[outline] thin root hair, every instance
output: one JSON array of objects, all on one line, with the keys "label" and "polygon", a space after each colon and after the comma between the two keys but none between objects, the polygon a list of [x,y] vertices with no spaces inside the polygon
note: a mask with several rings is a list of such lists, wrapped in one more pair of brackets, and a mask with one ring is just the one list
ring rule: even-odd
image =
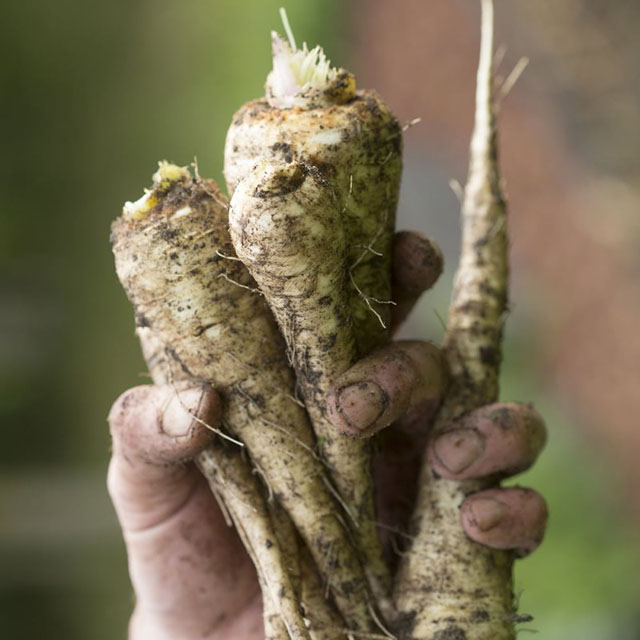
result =
[{"label": "thin root hair", "polygon": [[351,198],[353,193],[353,174],[350,174],[349,179],[349,190],[346,198],[341,212],[343,215],[346,211],[348,202]]},{"label": "thin root hair", "polygon": [[374,309],[371,303],[372,301],[378,304],[386,304],[395,305],[396,303],[392,301],[383,301],[364,293],[357,283],[354,276],[354,271],[364,259],[365,256],[370,252],[380,256],[384,255],[376,251],[373,248],[383,231],[385,227],[389,211],[385,210],[382,222],[368,245],[364,246],[362,253],[358,257],[349,269],[349,278],[359,296],[363,299],[368,308],[377,318],[383,329],[387,328],[385,323],[379,312]]},{"label": "thin root hair", "polygon": [[391,633],[384,625],[380,619],[374,607],[368,598],[367,600],[367,606],[370,614],[375,623],[385,635],[386,638],[393,640],[397,640],[396,636]]},{"label": "thin root hair", "polygon": [[375,521],[374,524],[378,527],[385,530],[399,535],[407,539],[412,541],[415,537],[398,528],[386,524],[379,521]]},{"label": "thin root hair", "polygon": [[256,462],[255,460],[252,460],[254,467],[251,472],[255,475],[259,475],[267,489],[267,500],[271,505],[274,501],[274,493],[272,488],[265,473]]},{"label": "thin root hair", "polygon": [[460,205],[462,205],[464,198],[464,189],[461,184],[457,179],[451,179],[448,184],[450,188],[454,194]]},{"label": "thin root hair", "polygon": [[254,287],[250,287],[234,280],[225,274],[221,273],[216,277],[222,278],[235,285],[241,288],[252,292],[262,296],[263,292],[259,289]]},{"label": "thin root hair", "polygon": [[[297,397],[295,397],[291,394],[289,392],[285,391],[276,385],[267,382],[266,384],[271,388],[276,391],[282,394],[294,403],[300,407],[305,408],[304,402]],[[254,365],[245,362],[240,359],[234,354],[230,352],[226,352],[226,355],[236,362],[238,364],[248,369],[256,372],[260,372],[260,369]]]},{"label": "thin root hair", "polygon": [[415,126],[421,122],[422,118],[418,117],[416,117],[406,123],[403,126],[401,130],[402,132],[406,132],[406,131]]},{"label": "thin root hair", "polygon": [[349,273],[350,279],[353,285],[357,292],[364,301],[370,311],[375,315],[383,329],[387,328],[385,323],[382,317],[379,312],[374,309],[371,303],[372,298],[366,295],[360,288],[356,282],[352,272],[350,269]]},{"label": "thin root hair", "polygon": [[389,538],[392,549],[395,555],[399,557],[405,557],[410,555],[410,551],[406,550],[402,550],[399,545],[395,535]]},{"label": "thin root hair", "polygon": [[496,107],[499,107],[502,101],[511,91],[529,64],[529,59],[526,57],[522,57],[516,64],[511,72],[501,84],[498,90],[498,94],[496,98]]},{"label": "thin root hair", "polygon": [[194,157],[193,161],[191,164],[192,168],[193,166],[195,180],[198,182],[202,181],[201,180],[201,176],[199,172],[199,166],[197,156],[194,155]]},{"label": "thin root hair", "polygon": [[221,494],[216,485],[212,482],[209,483],[213,495],[217,503],[224,518],[226,525],[230,528],[234,526],[233,521],[231,515]]},{"label": "thin root hair", "polygon": [[343,508],[345,512],[349,517],[355,527],[358,527],[358,523],[357,519],[351,510],[349,506],[342,497],[337,489],[333,485],[330,480],[326,476],[322,476],[323,481],[331,493],[340,504]]},{"label": "thin root hair", "polygon": [[228,255],[223,253],[220,249],[216,249],[216,254],[220,257],[224,259],[240,262],[242,262],[243,261],[234,256]]},{"label": "thin root hair", "polygon": [[302,448],[310,453],[313,457],[324,465],[328,467],[325,461],[308,445],[289,430],[264,416],[262,412],[262,409],[254,399],[240,385],[240,383],[236,383],[233,387],[240,395],[260,411],[256,418],[268,426],[280,432],[292,440]]}]

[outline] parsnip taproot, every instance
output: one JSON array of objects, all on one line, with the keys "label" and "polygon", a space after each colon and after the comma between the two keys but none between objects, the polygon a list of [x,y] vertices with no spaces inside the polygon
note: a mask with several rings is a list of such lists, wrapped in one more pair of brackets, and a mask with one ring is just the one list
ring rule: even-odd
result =
[{"label": "parsnip taproot", "polygon": [[[209,484],[226,517],[233,522],[254,564],[262,590],[265,640],[289,640],[293,638],[315,640],[315,636],[308,630],[298,606],[299,598],[290,567],[291,549],[279,544],[278,530],[282,524],[271,517],[264,490],[254,473],[248,459],[240,447],[218,440],[212,440],[210,445],[197,456],[196,463]],[[191,378],[184,370],[174,370],[164,345],[158,341],[149,327],[145,326],[137,329],[144,357],[153,380],[157,384],[171,384]],[[275,541],[268,547],[263,546],[265,539]]]},{"label": "parsnip taproot", "polygon": [[[325,398],[333,379],[362,356],[387,342],[390,313],[390,281],[391,251],[401,170],[402,132],[394,116],[375,91],[356,91],[354,76],[343,69],[333,69],[320,48],[298,50],[273,33],[273,69],[267,80],[266,97],[246,104],[235,114],[226,139],[224,172],[230,194],[234,194],[230,220],[235,230],[234,243],[267,297],[283,331],[321,447],[344,501],[348,504],[356,523],[355,531],[376,594],[381,603],[391,583],[376,532],[368,442],[351,442],[334,432],[326,417]],[[323,235],[304,225],[304,215],[296,219],[295,251],[308,254],[307,267],[320,286],[303,299],[293,294],[290,305],[283,299],[276,303],[261,273],[268,272],[280,257],[274,249],[259,267],[254,256],[243,253],[241,227],[251,216],[250,186],[241,187],[243,178],[255,184],[257,161],[265,168],[289,166],[311,177],[307,184],[321,184],[326,205],[324,219],[319,202],[312,218],[325,229]],[[275,246],[288,245],[286,236],[271,236]],[[276,207],[278,198],[269,198],[270,206]],[[276,195],[277,186],[271,186],[271,195]]]},{"label": "parsnip taproot", "polygon": [[[262,592],[265,640],[287,640],[300,629],[300,620],[306,627],[311,640],[348,640],[345,622],[329,599],[311,554],[295,529],[288,515],[275,500],[269,501],[244,451],[236,446],[226,446],[219,440],[214,440],[209,447],[198,456],[196,463],[206,479],[225,513],[231,519],[255,565]],[[142,350],[154,383],[161,384],[173,383],[190,378],[183,370],[174,371],[164,346],[156,340],[149,326],[136,329]],[[285,611],[281,602],[285,596]]]},{"label": "parsnip taproot", "polygon": [[[477,80],[475,124],[471,143],[469,172],[462,205],[463,236],[460,262],[455,279],[444,349],[451,383],[434,425],[435,433],[470,411],[497,399],[503,328],[508,308],[508,255],[507,214],[498,166],[497,132],[493,99],[493,0],[482,0],[482,38]],[[460,506],[467,495],[491,485],[491,480],[458,482],[440,478],[425,458],[421,472],[420,485],[412,520],[412,542],[409,552],[402,556],[396,579],[394,598],[397,608],[395,631],[400,640],[514,640],[514,623],[517,619],[512,584],[513,552],[494,550],[475,543],[466,536],[460,524]]]},{"label": "parsnip taproot", "polygon": [[304,543],[295,529],[288,515],[275,500],[269,504],[279,543],[281,548],[287,551],[286,563],[290,573],[299,605],[300,614],[307,623],[312,640],[349,640],[348,631],[343,619],[333,605],[327,598],[327,585],[320,576],[308,548]]},{"label": "parsnip taproot", "polygon": [[114,223],[112,237],[118,275],[135,309],[138,328],[150,331],[164,349],[173,377],[185,376],[211,384],[224,400],[223,423],[234,437],[243,440],[253,463],[278,501],[284,506],[305,541],[321,573],[330,579],[330,591],[349,628],[363,630],[375,628],[369,610],[366,578],[340,515],[341,507],[330,492],[325,469],[314,451],[313,435],[306,414],[295,397],[295,381],[275,322],[244,265],[234,255],[227,228],[227,202],[212,181],[192,178],[187,170],[163,163],[154,178],[154,186],[139,202],[126,204],[122,216]]}]

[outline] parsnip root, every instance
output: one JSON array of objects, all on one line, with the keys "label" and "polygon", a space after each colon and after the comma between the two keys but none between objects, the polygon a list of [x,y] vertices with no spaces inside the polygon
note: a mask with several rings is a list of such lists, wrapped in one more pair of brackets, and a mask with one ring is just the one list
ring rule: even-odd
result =
[{"label": "parsnip root", "polygon": [[[505,201],[502,194],[497,161],[496,123],[492,97],[493,27],[493,8],[491,0],[482,0],[482,41],[477,82],[475,126],[471,144],[469,173],[462,206],[463,226],[462,253],[455,281],[445,345],[445,354],[451,377],[451,384],[433,430],[437,432],[453,420],[474,409],[497,399],[502,332],[507,310],[508,250]],[[403,555],[397,576],[394,596],[397,609],[395,631],[400,639],[513,640],[515,615],[511,573],[513,556],[511,552],[495,551],[471,541],[461,529],[459,507],[467,494],[486,487],[486,483],[474,482],[460,483],[439,478],[425,460],[421,474],[419,495],[415,506],[412,527],[413,540],[409,553]]]},{"label": "parsnip root", "polygon": [[[375,92],[357,91],[352,73],[331,67],[320,50],[296,50],[274,34],[274,68],[267,81],[267,98],[248,103],[236,113],[226,139],[225,176],[232,199],[230,218],[237,250],[256,278],[280,324],[324,456],[355,527],[354,532],[374,593],[384,609],[390,588],[390,579],[376,531],[368,442],[349,442],[332,428],[326,417],[325,398],[332,381],[359,358],[388,341],[390,320],[390,281],[391,251],[401,170],[402,135],[397,120]],[[244,254],[246,233],[241,226],[252,218],[252,206],[268,201],[277,219],[280,211],[285,225],[291,223],[286,208],[295,194],[278,194],[278,185],[272,184],[263,195],[253,191],[263,169],[267,173],[272,166],[290,190],[304,173],[324,191],[311,216],[324,233],[304,234],[312,231],[301,212],[295,222],[298,230],[295,234],[274,224],[269,240],[260,244],[270,257]],[[286,303],[287,289],[277,293],[260,273],[281,270],[280,277],[289,269],[308,269],[319,285],[303,298],[292,290],[291,303]],[[302,252],[307,264],[285,265],[281,249]],[[253,228],[250,243],[259,243],[260,230]],[[286,178],[284,166],[289,166],[293,174]],[[241,188],[243,178],[249,182]]]}]

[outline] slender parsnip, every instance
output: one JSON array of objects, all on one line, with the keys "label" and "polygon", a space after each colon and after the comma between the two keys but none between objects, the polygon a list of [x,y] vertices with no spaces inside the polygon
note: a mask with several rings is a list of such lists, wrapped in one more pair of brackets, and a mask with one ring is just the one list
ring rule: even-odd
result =
[{"label": "slender parsnip", "polygon": [[[246,456],[239,446],[219,439],[212,439],[211,444],[197,456],[196,462],[224,511],[226,517],[232,520],[256,568],[262,592],[265,640],[289,640],[296,637],[302,640],[323,640],[322,636],[316,636],[308,629],[300,610],[301,600],[290,570],[292,550],[279,543],[278,531],[281,527],[281,522],[276,522],[270,515],[265,493]],[[145,326],[137,329],[143,353],[153,380],[157,384],[170,384],[191,379],[188,373],[182,370],[174,372],[164,345],[157,340],[149,327]],[[263,545],[265,539],[275,541],[267,548]]]},{"label": "slender parsnip", "polygon": [[[508,248],[505,202],[502,193],[497,161],[497,135],[492,91],[493,35],[493,8],[491,0],[482,0],[482,40],[477,80],[475,126],[471,143],[469,171],[462,208],[463,230],[461,258],[455,280],[444,350],[450,374],[451,384],[434,426],[435,433],[471,410],[497,400],[502,333],[507,310]],[[462,483],[439,478],[426,461],[422,469],[419,492],[412,523],[414,537],[409,553],[403,555],[395,585],[397,612],[395,632],[401,640],[513,640],[515,615],[511,573],[513,552],[493,550],[471,541],[464,533],[460,524],[459,506],[468,494],[486,487],[487,483],[469,481]]]}]

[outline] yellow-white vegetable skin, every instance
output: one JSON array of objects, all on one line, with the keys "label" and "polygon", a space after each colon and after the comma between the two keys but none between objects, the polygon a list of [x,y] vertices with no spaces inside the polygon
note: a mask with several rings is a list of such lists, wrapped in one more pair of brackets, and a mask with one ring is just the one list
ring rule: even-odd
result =
[{"label": "yellow-white vegetable skin", "polygon": [[[401,173],[402,132],[397,120],[379,96],[373,91],[356,91],[354,75],[342,69],[331,69],[320,49],[296,51],[274,35],[274,68],[267,81],[266,98],[249,102],[235,114],[227,135],[224,170],[229,192],[233,194],[241,180],[249,175],[257,162],[268,166],[295,162],[315,172],[330,192],[339,214],[343,245],[340,282],[342,306],[338,320],[349,323],[352,345],[338,356],[328,343],[318,361],[323,360],[323,385],[317,387],[313,401],[317,408],[310,408],[310,398],[305,398],[316,432],[322,440],[324,454],[331,463],[334,477],[345,500],[358,495],[351,508],[357,522],[356,533],[364,553],[371,581],[379,601],[384,609],[384,595],[389,585],[389,577],[375,533],[373,496],[368,443],[343,444],[342,438],[320,423],[326,422],[321,391],[327,390],[334,374],[341,373],[360,357],[387,343],[390,320],[390,275],[392,243]],[[305,337],[293,345],[288,327],[294,321],[280,316],[279,320],[292,353],[306,350]],[[317,242],[324,246],[331,240],[317,236]],[[298,378],[304,374],[301,368],[297,369]]]},{"label": "yellow-white vegetable skin", "polygon": [[[508,257],[507,214],[498,167],[497,133],[492,94],[493,74],[493,6],[491,0],[482,0],[482,39],[477,81],[475,125],[471,143],[469,173],[462,205],[463,235],[460,263],[456,274],[444,350],[451,382],[434,427],[436,432],[468,412],[497,399],[503,327],[507,313]],[[431,465],[425,462],[421,471],[420,488],[414,508],[411,551],[401,557],[394,594],[398,612],[395,631],[400,639],[457,640],[514,640],[514,623],[517,619],[512,590],[512,552],[495,550],[480,545],[466,536],[460,524],[460,506],[468,494],[491,486],[493,480],[457,482],[438,477]]]}]

